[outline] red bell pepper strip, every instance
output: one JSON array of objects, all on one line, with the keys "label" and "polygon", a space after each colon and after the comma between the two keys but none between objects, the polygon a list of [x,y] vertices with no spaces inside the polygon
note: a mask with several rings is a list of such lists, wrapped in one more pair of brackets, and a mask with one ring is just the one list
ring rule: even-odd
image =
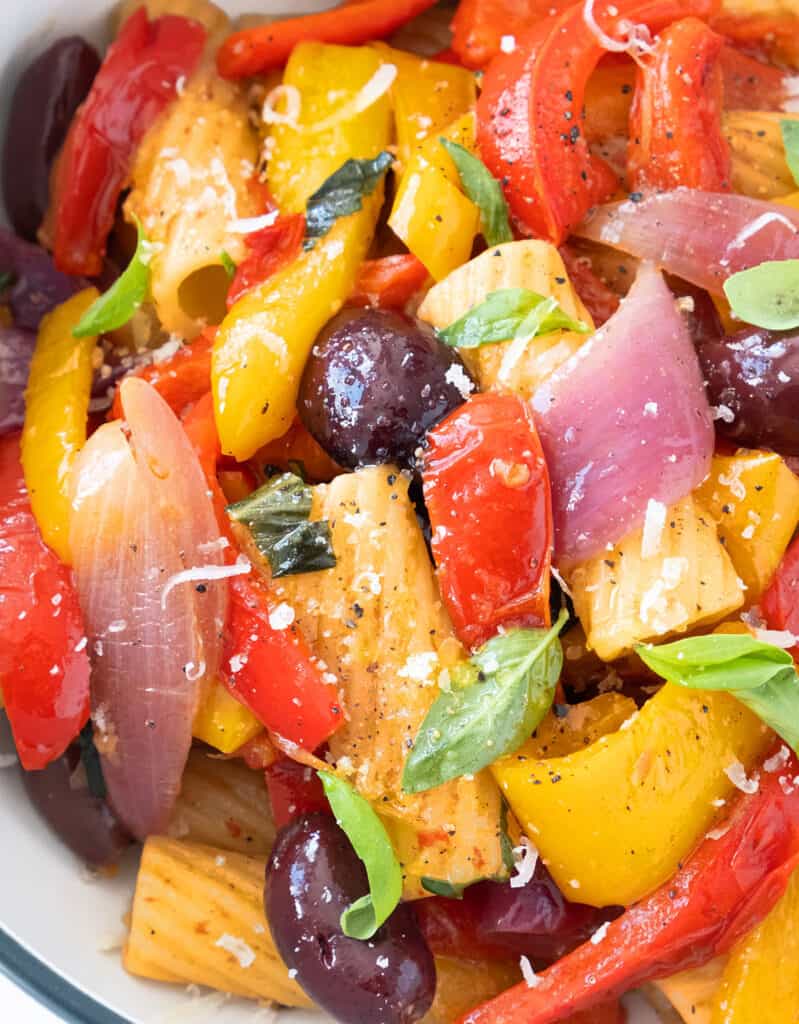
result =
[{"label": "red bell pepper strip", "polygon": [[41,769],[63,754],[89,719],[89,667],[85,628],[71,572],[43,541],[31,510],[20,461],[19,436],[10,435],[0,439],[0,635],[0,686],[20,761],[26,770]]},{"label": "red bell pepper strip", "polygon": [[570,280],[580,299],[588,310],[597,328],[606,322],[618,309],[620,302],[620,296],[609,288],[592,270],[590,259],[577,253],[567,246],[561,246],[560,253]]},{"label": "red bell pepper strip", "polygon": [[730,45],[724,45],[719,56],[719,61],[724,78],[724,101],[727,109],[751,109],[771,111],[783,111],[785,102],[789,97],[786,78],[790,77],[781,69],[762,62],[744,54]]},{"label": "red bell pepper strip", "polygon": [[[181,348],[169,358],[158,363],[151,364],[137,371],[135,375],[149,382],[178,416],[207,393],[211,386],[211,355],[216,328],[208,328],[191,343]],[[118,386],[108,416],[108,420],[124,418]]]},{"label": "red bell pepper strip", "polygon": [[287,432],[281,437],[269,443],[258,451],[253,461],[264,467],[273,467],[283,471],[300,468],[304,478],[310,482],[328,482],[345,470],[332,460],[316,441],[297,417]]},{"label": "red bell pepper strip", "polygon": [[373,306],[385,309],[402,309],[406,304],[425,284],[430,276],[424,264],[413,254],[399,254],[366,261],[360,267],[354,291],[349,298],[349,303],[358,306]]},{"label": "red bell pepper strip", "polygon": [[266,781],[274,823],[279,830],[296,817],[306,814],[320,811],[332,813],[317,773],[312,768],[286,758],[281,758],[266,768]]},{"label": "red bell pepper strip", "polygon": [[227,304],[228,310],[249,290],[262,283],[284,266],[291,262],[300,252],[305,231],[305,214],[294,214],[280,217],[273,224],[246,236],[245,243],[249,251],[248,255],[238,266],[228,291]]},{"label": "red bell pepper strip", "polygon": [[143,5],[128,18],[109,50],[87,98],[72,122],[57,169],[54,201],[55,217],[54,255],[57,268],[69,274],[93,276],[101,272],[107,237],[113,225],[119,195],[127,183],[136,148],[150,126],[175,96],[178,81],[191,75],[200,59],[206,40],[205,27],[192,19],[168,14],[150,22]]},{"label": "red bell pepper strip", "polygon": [[485,68],[492,58],[502,52],[502,39],[510,37],[515,45],[515,38],[537,22],[572,5],[575,0],[461,0],[451,25],[453,33],[452,49],[465,67],[476,69]]},{"label": "red bell pepper strip", "polygon": [[[761,600],[760,607],[769,628],[775,630],[786,630],[799,637],[799,537],[788,548],[772,581]],[[795,660],[799,662],[799,643],[790,650]]]},{"label": "red bell pepper strip", "polygon": [[[294,623],[285,629],[275,628],[269,619],[274,603],[266,585],[252,574],[231,579],[229,585],[229,608],[223,653],[222,678],[230,693],[249,709],[271,731],[307,750],[314,750],[344,722],[335,680],[327,681],[324,668],[312,655],[304,639]],[[184,418],[184,427],[198,455],[212,494],[220,530],[228,540],[228,561],[232,563],[239,550],[225,510],[227,503],[216,476],[220,447],[213,414],[213,400],[209,391]]]},{"label": "red bell pepper strip", "polygon": [[717,839],[705,839],[672,879],[611,923],[600,942],[587,942],[540,974],[534,988],[521,983],[463,1017],[462,1024],[548,1024],[622,994],[641,983],[704,964],[723,953],[761,921],[779,899],[799,861],[799,789],[791,781],[799,771],[799,763],[793,754],[782,772],[760,774],[758,791],[742,797],[730,816],[727,831]]},{"label": "red bell pepper strip", "polygon": [[359,3],[349,4],[327,11],[270,23],[234,33],[221,46],[217,55],[217,68],[222,77],[234,79],[253,75],[278,68],[285,64],[294,46],[304,41],[317,41],[331,44],[358,45],[390,35],[404,24],[434,5],[436,0],[365,0]]},{"label": "red bell pepper strip", "polygon": [[[478,141],[482,156],[492,174],[503,183],[507,201],[516,219],[533,234],[559,245],[593,205],[609,198],[619,183],[609,165],[591,153],[583,131],[583,108],[586,83],[605,50],[585,21],[582,2],[554,17],[545,19],[517,38],[514,53],[497,55],[484,75],[483,90],[477,104]],[[623,22],[642,24],[654,31],[685,15],[707,16],[715,10],[718,0],[620,0],[614,5],[597,3],[593,12],[604,33],[619,39]]]},{"label": "red bell pepper strip", "polygon": [[549,624],[549,592],[553,532],[549,476],[533,420],[526,403],[515,395],[491,392],[475,395],[429,432],[423,472],[424,497],[432,525],[432,544],[442,595],[461,640],[475,648],[491,638],[501,626],[543,626]]},{"label": "red bell pepper strip", "polygon": [[731,158],[730,149],[722,130],[723,72],[718,60],[725,41],[698,19],[691,17],[676,22],[664,30],[655,43],[653,51],[638,71],[633,104],[631,109],[628,155],[628,178],[630,187],[636,190],[657,189],[667,190],[682,186],[716,192],[730,191]]}]

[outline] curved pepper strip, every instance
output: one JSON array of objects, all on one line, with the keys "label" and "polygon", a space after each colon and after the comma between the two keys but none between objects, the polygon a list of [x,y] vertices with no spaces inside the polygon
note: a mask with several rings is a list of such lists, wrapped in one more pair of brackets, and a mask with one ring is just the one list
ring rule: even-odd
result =
[{"label": "curved pepper strip", "polygon": [[305,214],[290,214],[278,218],[275,223],[245,237],[245,244],[248,250],[248,255],[238,266],[229,289],[226,302],[228,311],[246,293],[296,258],[300,253],[305,231]]},{"label": "curved pepper strip", "polygon": [[[503,182],[506,198],[516,219],[533,234],[560,244],[593,205],[608,198],[619,185],[612,168],[590,152],[584,133],[582,116],[586,83],[605,51],[584,20],[583,4],[575,4],[559,15],[544,20],[517,39],[514,53],[497,56],[486,71],[478,104],[478,142],[485,163],[496,178]],[[620,37],[620,25],[626,21],[644,25],[654,32],[687,15],[706,17],[717,8],[717,0],[621,0],[615,5],[597,5],[594,14],[604,32],[614,38]]]},{"label": "curved pepper strip", "polygon": [[[761,601],[761,611],[770,629],[790,631],[794,636],[799,636],[799,537],[788,548],[771,583]],[[795,661],[799,661],[799,643],[790,650]]]},{"label": "curved pepper strip", "polygon": [[72,330],[100,294],[93,286],[82,291],[57,307],[42,320],[31,364],[26,395],[26,410],[22,440],[22,458],[31,506],[44,539],[65,563],[69,564],[70,477],[71,469],[87,438],[87,422],[93,374],[92,356],[96,345],[97,337],[73,338]]},{"label": "curved pepper strip", "polygon": [[561,11],[572,4],[575,0],[461,0],[451,25],[453,33],[452,50],[465,66],[474,69],[482,69],[502,51],[502,39],[509,36],[514,38],[539,20]]},{"label": "curved pepper strip", "polygon": [[132,14],[109,49],[88,96],[72,122],[57,168],[54,201],[55,226],[54,255],[57,268],[68,274],[95,276],[101,272],[107,237],[113,225],[118,197],[126,184],[135,150],[151,124],[175,97],[178,81],[193,74],[207,40],[204,26],[191,19],[170,14],[149,22],[144,5]]},{"label": "curved pepper strip", "polygon": [[707,837],[672,879],[611,923],[601,941],[586,943],[542,973],[533,989],[522,983],[462,1017],[462,1024],[549,1024],[624,993],[639,984],[703,964],[727,951],[767,915],[785,890],[790,876],[799,864],[799,788],[783,783],[799,773],[799,762],[793,754],[780,772],[761,773],[757,792],[742,797],[731,815],[725,833],[715,840]]},{"label": "curved pepper strip", "polygon": [[715,192],[731,191],[731,152],[722,130],[722,110],[724,103],[724,75],[719,59],[725,40],[696,18],[685,18],[669,26],[658,38],[645,64],[639,67],[630,119],[628,158],[628,180],[633,189],[673,189],[681,186]]},{"label": "curved pepper strip", "polygon": [[[250,575],[230,579],[230,598],[222,665],[222,678],[230,693],[249,709],[266,727],[292,743],[312,752],[344,722],[337,687],[324,679],[325,670],[312,656],[304,639],[294,624],[284,629],[272,627],[270,613],[274,603],[264,582]],[[218,483],[216,468],[221,451],[214,420],[212,396],[209,392],[184,418],[184,427],[197,452],[213,497],[221,532],[228,540],[228,562],[233,563],[238,547],[226,511],[227,501]]]},{"label": "curved pepper strip", "polygon": [[515,395],[490,392],[474,396],[429,432],[423,470],[424,495],[432,526],[432,546],[443,598],[459,637],[473,649],[488,640],[503,626],[549,626],[549,592],[553,531],[549,477],[543,453],[527,404]]},{"label": "curved pepper strip", "polygon": [[384,309],[402,309],[430,278],[427,269],[418,257],[411,253],[388,256],[363,262],[359,270],[355,287],[348,300],[349,304],[360,306],[372,306]]},{"label": "curved pepper strip", "polygon": [[71,573],[42,539],[30,507],[21,468],[19,436],[10,435],[0,439],[0,577],[3,599],[0,603],[0,687],[20,760],[26,770],[41,769],[63,754],[89,719],[89,666],[85,628]]},{"label": "curved pepper strip", "polygon": [[217,55],[217,69],[222,77],[233,79],[245,77],[279,68],[285,63],[296,45],[305,41],[313,41],[345,45],[359,45],[390,35],[404,24],[434,5],[437,0],[392,0],[391,4],[383,0],[365,0],[328,11],[266,24],[234,33],[221,46]]}]

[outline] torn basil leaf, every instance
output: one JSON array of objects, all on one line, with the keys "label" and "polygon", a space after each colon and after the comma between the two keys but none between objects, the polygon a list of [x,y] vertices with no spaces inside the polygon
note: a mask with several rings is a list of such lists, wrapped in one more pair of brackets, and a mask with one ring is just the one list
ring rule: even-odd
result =
[{"label": "torn basil leaf", "polygon": [[489,247],[513,241],[513,234],[509,223],[508,208],[501,185],[493,176],[483,162],[463,146],[442,136],[440,142],[454,162],[460,178],[462,188],[465,194],[480,209],[482,233]]},{"label": "torn basil leaf", "polygon": [[223,249],[220,253],[220,261],[224,269],[227,274],[228,278],[232,280],[236,273],[237,268],[235,263],[229,253]]},{"label": "torn basil leaf", "polygon": [[329,232],[338,218],[357,212],[362,208],[362,198],[373,193],[395,158],[385,150],[373,159],[349,159],[321,185],[319,189],[308,199],[306,207],[306,234],[304,245],[305,250],[312,248],[317,240]]},{"label": "torn basil leaf", "polygon": [[775,261],[767,261],[743,271],[733,274],[724,282],[723,289],[734,314],[747,323],[770,330],[785,330],[799,327],[799,258]]},{"label": "torn basil leaf", "polygon": [[785,119],[780,121],[780,126],[782,139],[785,151],[786,161],[796,183],[799,187],[799,121]]},{"label": "torn basil leaf", "polygon": [[130,320],[141,305],[148,293],[150,278],[150,270],[149,266],[153,252],[152,248],[144,235],[141,223],[135,219],[138,234],[136,249],[129,265],[111,287],[94,302],[84,314],[72,332],[75,338],[89,337],[118,329]]},{"label": "torn basil leaf", "polygon": [[421,792],[467,774],[474,774],[520,746],[528,739],[551,706],[562,665],[563,655],[558,635],[569,618],[565,609],[550,630],[520,628],[495,636],[475,652],[459,673],[450,670],[451,689],[440,694],[425,717],[404,768],[402,786],[409,793]]},{"label": "torn basil leaf", "polygon": [[590,330],[588,325],[567,315],[554,297],[546,297],[524,288],[509,288],[491,292],[483,302],[474,307],[448,327],[438,332],[440,338],[448,345],[459,348],[476,348],[486,344],[518,338],[531,338],[562,329],[585,333]]},{"label": "torn basil leaf", "polygon": [[336,563],[328,521],[310,521],[313,489],[294,473],[287,472],[276,476],[246,498],[229,506],[226,511],[233,519],[249,527],[258,550],[268,559],[274,577],[299,574],[333,567]]}]

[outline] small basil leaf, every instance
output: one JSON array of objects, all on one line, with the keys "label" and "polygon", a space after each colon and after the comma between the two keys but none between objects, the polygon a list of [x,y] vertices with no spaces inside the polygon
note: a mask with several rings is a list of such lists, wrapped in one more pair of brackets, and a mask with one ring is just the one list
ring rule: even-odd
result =
[{"label": "small basil leaf", "polygon": [[464,193],[480,209],[482,230],[486,242],[489,247],[513,241],[513,234],[509,223],[508,208],[501,185],[493,176],[482,161],[462,146],[442,136],[440,142],[455,163]]},{"label": "small basil leaf", "polygon": [[799,122],[792,120],[785,119],[780,121],[780,128],[786,156],[786,161],[796,183],[799,187]]},{"label": "small basil leaf", "polygon": [[467,886],[464,884],[454,884],[448,881],[424,876],[420,880],[423,889],[432,894],[450,899],[462,900],[464,892]]},{"label": "small basil leaf", "polygon": [[565,610],[551,629],[516,629],[492,638],[472,656],[471,662],[478,672],[478,680],[468,687],[442,693],[433,704],[422,724],[404,768],[402,786],[409,793],[421,792],[467,774],[473,774],[519,747],[533,732],[551,706],[562,665],[562,649],[557,637],[568,617]]},{"label": "small basil leaf", "polygon": [[83,765],[89,790],[92,795],[100,799],[105,799],[107,794],[106,787],[99,754],[93,739],[93,726],[90,719],[79,734],[78,739],[81,760]]},{"label": "small basil leaf", "polygon": [[228,276],[228,278],[232,280],[236,273],[237,268],[235,263],[229,253],[223,249],[220,253],[220,261]]},{"label": "small basil leaf", "polygon": [[520,288],[510,288],[490,292],[486,299],[448,327],[439,332],[439,337],[448,345],[461,348],[475,348],[482,345],[521,337],[530,338],[561,329],[585,333],[590,330],[587,324],[569,317],[553,297],[546,297],[532,291]]},{"label": "small basil leaf", "polygon": [[150,270],[149,266],[152,256],[152,250],[145,236],[140,222],[136,219],[136,224],[138,236],[136,249],[129,265],[112,286],[91,305],[74,329],[72,333],[75,338],[87,337],[112,331],[124,325],[131,319],[146,297],[150,280]]},{"label": "small basil leaf", "polygon": [[635,649],[643,661],[656,673],[671,682],[692,689],[727,691],[756,714],[795,750],[799,749],[799,677],[789,652],[746,635],[730,634],[714,634],[706,637],[693,637],[658,647],[639,646]]},{"label": "small basil leaf", "polygon": [[799,258],[775,261],[767,261],[751,268],[731,275],[724,283],[723,289],[733,311],[737,317],[748,323],[762,328],[776,330],[792,329],[799,326]]},{"label": "small basil leaf", "polygon": [[312,249],[316,241],[328,233],[338,218],[357,212],[362,208],[363,197],[373,193],[394,159],[390,153],[384,151],[373,159],[349,159],[309,197],[306,207],[306,234],[304,249]]},{"label": "small basil leaf", "polygon": [[386,829],[369,803],[348,783],[329,773],[317,771],[339,827],[345,832],[355,852],[366,868],[370,892],[353,903],[341,914],[341,926],[345,935],[362,940],[370,939],[392,913],[400,901],[402,893],[402,871]]},{"label": "small basil leaf", "polygon": [[269,481],[246,498],[227,507],[228,516],[249,527],[258,550],[269,560],[273,576],[278,577],[322,570],[335,566],[336,560],[332,545],[328,521],[309,521],[312,503],[312,488],[294,473],[283,473]]}]

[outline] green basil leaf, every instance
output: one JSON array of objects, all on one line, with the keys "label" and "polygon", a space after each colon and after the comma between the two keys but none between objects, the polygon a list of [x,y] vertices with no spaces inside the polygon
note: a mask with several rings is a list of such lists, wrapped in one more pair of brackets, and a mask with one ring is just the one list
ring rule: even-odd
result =
[{"label": "green basil leaf", "polygon": [[442,136],[440,142],[455,163],[464,193],[480,209],[482,231],[486,242],[489,247],[513,241],[513,235],[509,222],[508,208],[500,182],[491,174],[483,162],[462,146]]},{"label": "green basil leaf", "polygon": [[99,754],[93,739],[93,726],[90,719],[78,735],[78,741],[81,761],[83,765],[90,793],[96,798],[105,799],[107,792]]},{"label": "green basil leaf", "polygon": [[273,576],[278,577],[316,571],[333,567],[336,563],[328,521],[309,521],[312,503],[312,488],[294,473],[282,473],[265,484],[246,498],[227,507],[228,515],[249,528],[258,549],[269,561]]},{"label": "green basil leaf", "polygon": [[793,176],[795,182],[799,187],[799,122],[785,119],[780,121],[780,128],[786,156],[786,161]]},{"label": "green basil leaf", "polygon": [[236,273],[237,267],[229,253],[223,249],[220,253],[220,261],[228,276],[228,278],[232,280]]},{"label": "green basil leaf", "polygon": [[400,901],[402,893],[402,876],[401,867],[385,827],[371,806],[351,785],[331,773],[317,771],[339,827],[345,832],[355,852],[366,868],[370,892],[356,901],[341,914],[341,926],[346,936],[362,940],[370,939],[392,913]]},{"label": "green basil leaf", "polygon": [[762,328],[775,330],[792,329],[799,326],[799,258],[775,261],[767,261],[751,268],[731,275],[724,283],[723,289],[735,315],[743,321]]},{"label": "green basil leaf", "polygon": [[794,749],[799,749],[799,678],[791,655],[785,650],[743,634],[714,634],[709,636],[687,638],[680,641],[655,647],[640,645],[636,649],[643,662],[664,679],[688,688],[728,692],[755,713]]},{"label": "green basil leaf", "polygon": [[483,302],[474,307],[457,321],[439,332],[439,337],[448,345],[460,348],[475,348],[482,345],[522,337],[531,338],[560,329],[565,329],[585,333],[590,330],[587,324],[569,317],[553,297],[546,297],[532,291],[520,288],[509,288],[491,292]]},{"label": "green basil leaf", "polygon": [[72,332],[74,337],[79,338],[97,335],[114,330],[124,325],[131,319],[146,297],[149,288],[152,251],[150,244],[144,236],[141,224],[136,218],[136,224],[138,236],[136,249],[129,265],[112,286],[90,306]]},{"label": "green basil leaf", "polygon": [[433,878],[426,876],[422,876],[420,880],[422,888],[434,895],[444,897],[449,899],[462,900],[464,892],[467,887],[467,884],[454,884],[448,881]]},{"label": "green basil leaf", "polygon": [[557,622],[551,629],[515,629],[492,638],[472,655],[471,662],[478,674],[477,680],[467,687],[443,692],[434,702],[422,724],[404,768],[402,786],[409,793],[421,792],[467,774],[473,774],[519,747],[533,732],[551,706],[562,665],[562,651],[558,636],[569,615],[563,610]]},{"label": "green basil leaf", "polygon": [[357,212],[362,208],[362,198],[374,192],[383,176],[392,164],[394,157],[385,150],[373,159],[349,159],[309,197],[306,207],[306,235],[304,245],[305,250],[312,248],[317,240],[328,233],[338,218]]}]

